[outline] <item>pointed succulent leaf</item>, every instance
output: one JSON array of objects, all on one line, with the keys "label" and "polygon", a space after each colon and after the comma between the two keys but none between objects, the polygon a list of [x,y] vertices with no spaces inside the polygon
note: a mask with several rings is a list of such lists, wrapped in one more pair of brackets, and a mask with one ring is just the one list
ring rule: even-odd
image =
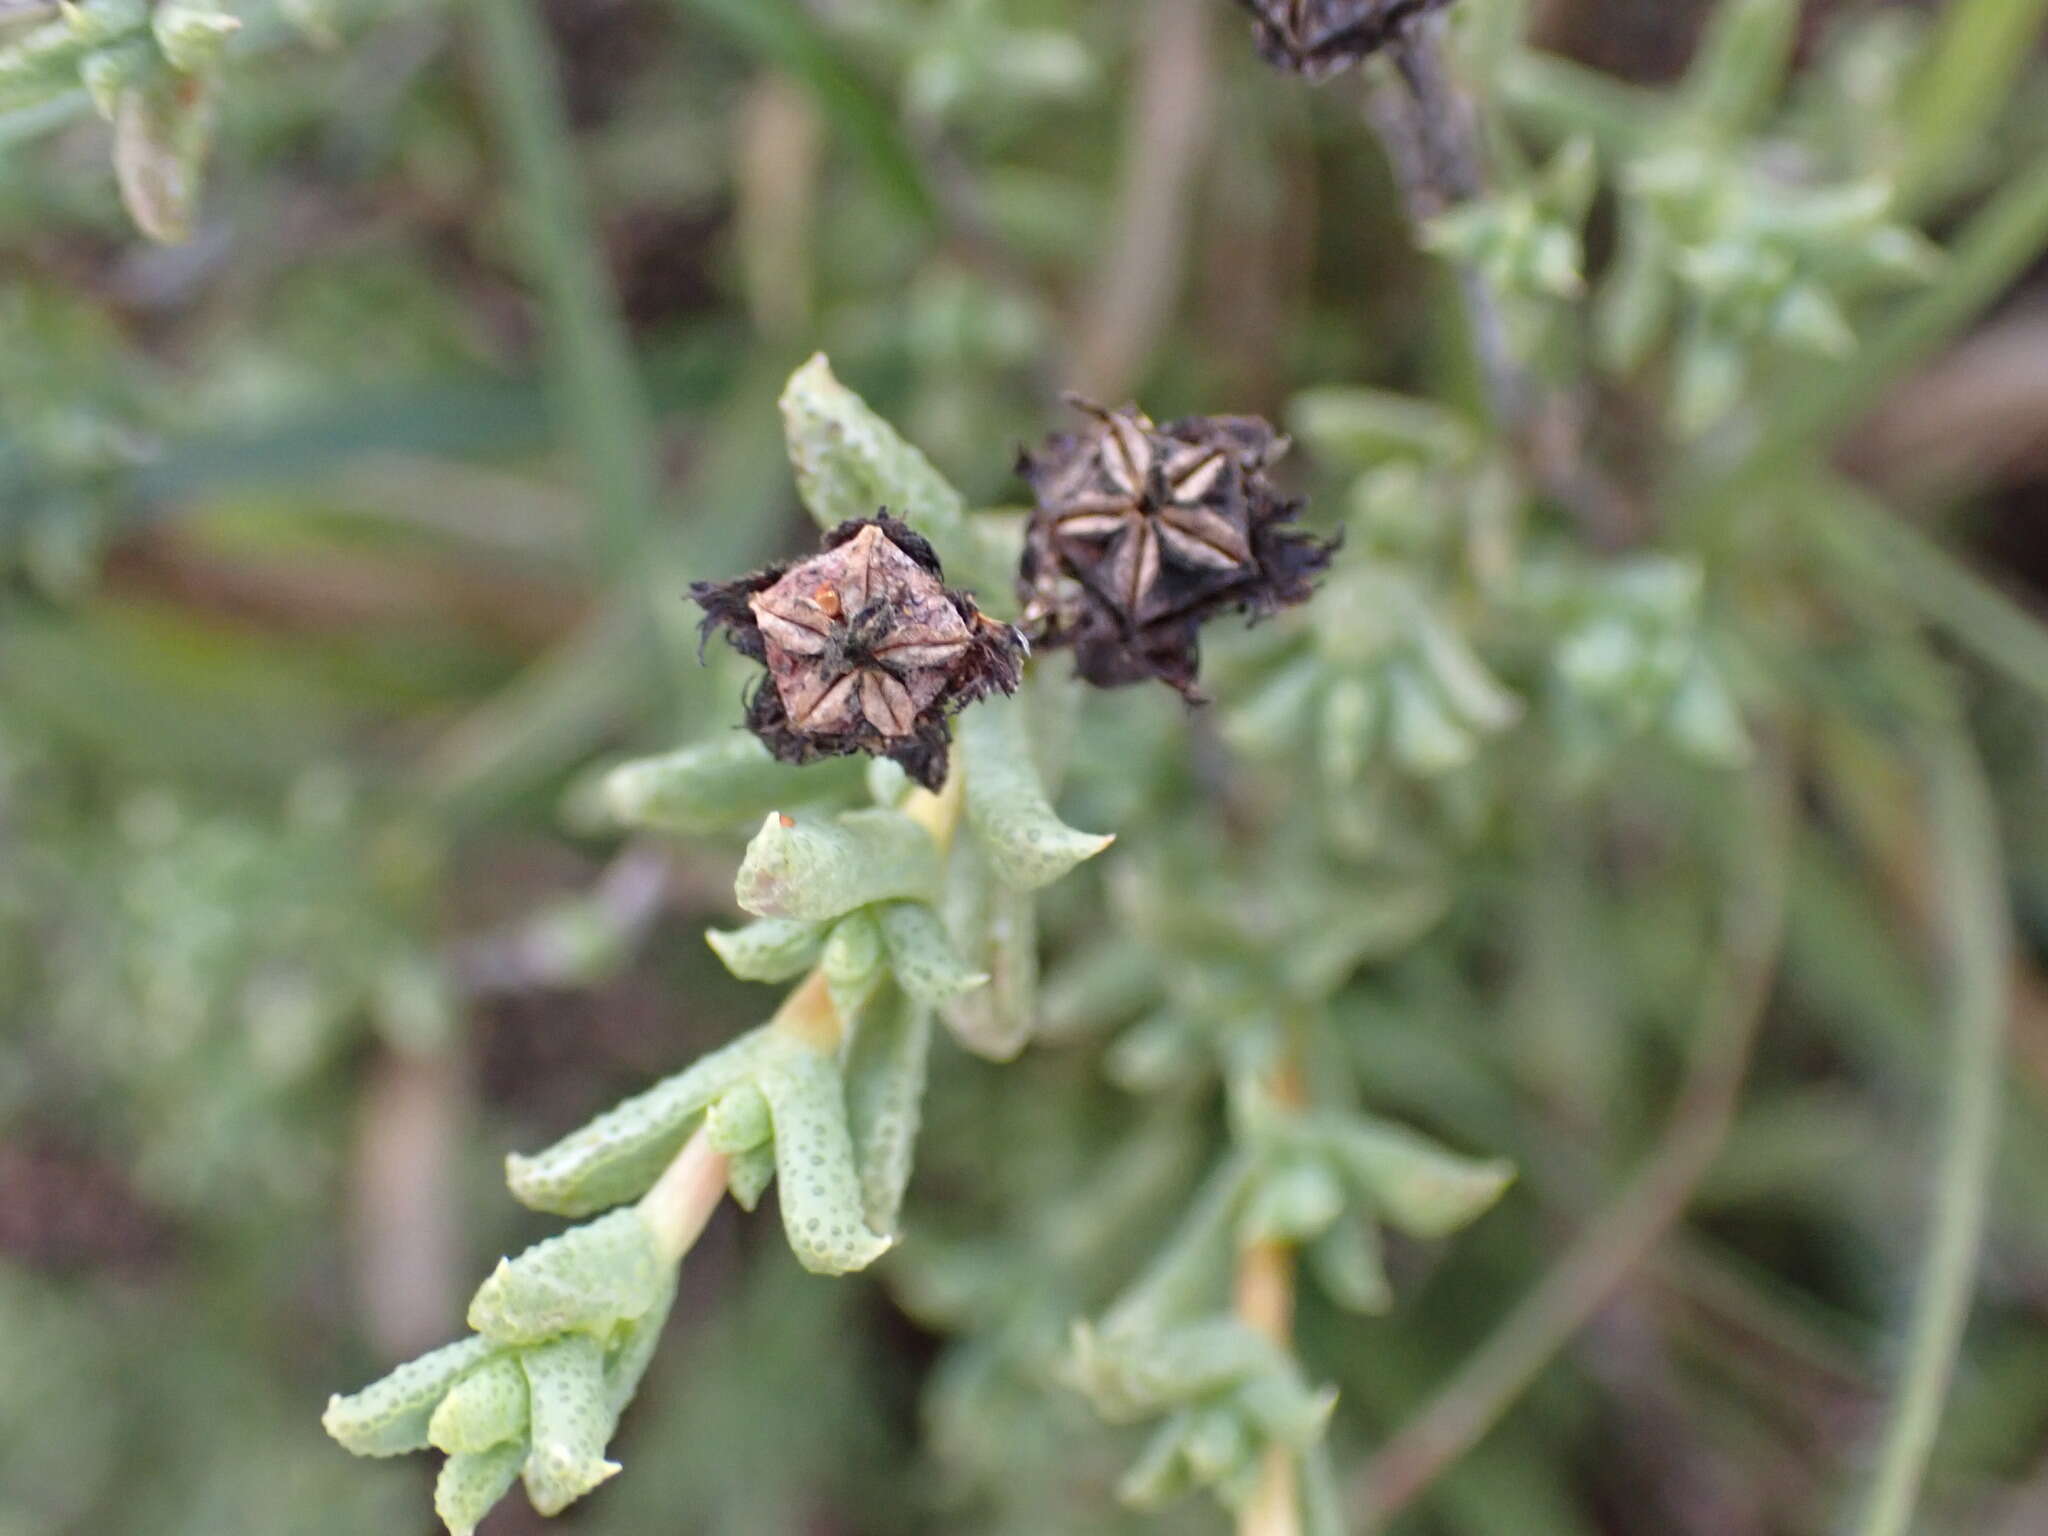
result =
[{"label": "pointed succulent leaf", "polygon": [[770,814],[748,848],[734,887],[740,906],[752,914],[825,922],[872,902],[902,898],[931,899],[940,885],[940,859],[931,837],[921,825],[893,810],[853,811],[827,821]]},{"label": "pointed succulent leaf", "polygon": [[1009,568],[997,568],[966,514],[964,500],[926,458],[835,377],[824,355],[815,355],[791,376],[780,401],[789,453],[803,502],[822,529],[887,510],[930,541],[953,581],[978,587],[997,597],[1007,596]]},{"label": "pointed succulent leaf", "polygon": [[1344,1209],[1345,1193],[1339,1178],[1320,1161],[1301,1159],[1264,1171],[1251,1188],[1239,1221],[1240,1242],[1250,1244],[1272,1242],[1301,1243],[1325,1231]]},{"label": "pointed succulent leaf", "polygon": [[1376,1209],[1401,1230],[1423,1238],[1441,1237],[1469,1223],[1494,1203],[1514,1178],[1512,1165],[1500,1160],[1476,1160],[1460,1157],[1407,1129],[1359,1117],[1319,1116],[1316,1139],[1338,1160]]},{"label": "pointed succulent leaf", "polygon": [[1339,676],[1330,681],[1322,696],[1316,741],[1318,765],[1325,784],[1333,789],[1343,790],[1354,784],[1365,769],[1375,745],[1385,692],[1381,679],[1369,676]]},{"label": "pointed succulent leaf", "polygon": [[1392,1287],[1385,1273],[1381,1235],[1375,1222],[1363,1212],[1353,1210],[1343,1214],[1308,1245],[1306,1252],[1308,1267],[1327,1295],[1342,1307],[1376,1316],[1389,1310],[1393,1301]]},{"label": "pointed succulent leaf", "polygon": [[705,1133],[712,1150],[723,1156],[731,1157],[768,1144],[772,1137],[773,1127],[766,1098],[754,1082],[748,1081],[737,1085],[716,1099],[706,1112]]},{"label": "pointed succulent leaf", "polygon": [[1302,730],[1327,675],[1324,663],[1316,656],[1294,658],[1264,680],[1239,703],[1228,709],[1221,722],[1225,739],[1235,750],[1270,757],[1289,751]]},{"label": "pointed succulent leaf", "polygon": [[100,117],[110,123],[114,121],[122,100],[127,91],[161,75],[162,62],[151,42],[143,37],[137,37],[92,51],[78,63],[78,75]]},{"label": "pointed succulent leaf", "polygon": [[776,1163],[785,1233],[801,1265],[815,1273],[838,1274],[864,1269],[890,1247],[890,1240],[867,1227],[860,1180],[856,1167],[842,1079],[836,1063],[825,1053],[799,1044],[768,1065],[758,1078],[774,1120]]},{"label": "pointed succulent leaf", "polygon": [[188,75],[213,68],[220,60],[230,38],[241,29],[242,21],[209,0],[159,0],[152,16],[152,29],[164,56],[173,68]]},{"label": "pointed succulent leaf", "polygon": [[674,1300],[676,1288],[676,1269],[670,1268],[661,1292],[648,1310],[616,1331],[605,1355],[603,1369],[607,1407],[615,1418],[631,1400],[652,1360]]},{"label": "pointed succulent leaf", "polygon": [[868,1228],[876,1232],[893,1235],[912,1168],[926,1082],[932,1029],[932,1007],[894,986],[861,1016],[846,1056],[844,1093]]},{"label": "pointed succulent leaf", "polygon": [[495,1346],[482,1338],[468,1338],[438,1349],[404,1364],[357,1393],[332,1397],[321,1420],[327,1433],[354,1455],[381,1457],[425,1449],[429,1444],[429,1425],[436,1407],[461,1377],[490,1357]]},{"label": "pointed succulent leaf", "polygon": [[1104,1069],[1110,1081],[1132,1093],[1151,1093],[1197,1081],[1213,1069],[1213,1060],[1196,1027],[1179,1011],[1170,1007],[1155,1010],[1122,1032],[1106,1053]]},{"label": "pointed succulent leaf", "polygon": [[527,1379],[515,1355],[501,1353],[459,1380],[442,1399],[429,1421],[428,1438],[434,1447],[451,1455],[482,1452],[512,1442],[525,1443],[528,1427]]},{"label": "pointed succulent leaf", "polygon": [[1114,836],[1086,834],[1061,823],[1050,806],[1032,757],[1021,700],[992,698],[963,715],[958,727],[969,822],[997,878],[1011,887],[1033,891],[1056,880],[1110,845]]},{"label": "pointed succulent leaf", "polygon": [[987,985],[956,997],[942,1007],[942,1019],[963,1048],[993,1061],[1011,1061],[1033,1037],[1037,1022],[1038,971],[1036,902],[1029,891],[991,880],[984,890],[982,945],[978,963],[990,979]]},{"label": "pointed succulent leaf", "polygon": [[1443,697],[1457,715],[1473,729],[1490,732],[1502,730],[1518,719],[1522,711],[1521,701],[1494,678],[1464,637],[1437,615],[1424,611],[1418,618],[1416,632],[1422,658]]},{"label": "pointed succulent leaf", "polygon": [[612,770],[603,781],[604,801],[620,824],[700,834],[747,824],[778,807],[814,801],[853,791],[860,771],[854,759],[834,759],[797,768],[776,761],[753,734],[735,733],[668,754],[628,762]]},{"label": "pointed succulent leaf", "polygon": [[1470,731],[1451,716],[1436,688],[1410,665],[1398,664],[1388,669],[1387,679],[1390,696],[1390,743],[1395,757],[1408,771],[1423,777],[1433,777],[1466,765],[1476,755],[1477,745]]},{"label": "pointed succulent leaf", "polygon": [[830,927],[827,923],[784,918],[761,918],[737,930],[708,930],[704,937],[731,974],[743,980],[772,983],[787,980],[809,969],[823,949]]},{"label": "pointed succulent leaf", "polygon": [[856,1020],[886,975],[885,952],[879,925],[868,910],[858,910],[847,915],[833,926],[823,949],[819,966],[833,1004],[842,1020]]},{"label": "pointed succulent leaf", "polygon": [[905,992],[920,1002],[932,1006],[946,1003],[987,983],[988,974],[973,970],[960,958],[935,911],[926,902],[888,902],[875,909],[893,975]]},{"label": "pointed succulent leaf", "polygon": [[669,1271],[639,1210],[627,1207],[538,1243],[515,1259],[503,1261],[471,1299],[468,1325],[495,1342],[508,1345],[533,1344],[574,1330],[605,1337],[616,1325],[646,1313],[659,1300]]},{"label": "pointed succulent leaf", "polygon": [[1715,668],[1703,657],[1696,657],[1685,673],[1673,697],[1667,716],[1667,728],[1674,743],[1701,761],[1720,767],[1741,767],[1749,761],[1753,748],[1739,711]]},{"label": "pointed succulent leaf", "polygon": [[1437,925],[1451,905],[1451,883],[1433,872],[1416,872],[1391,881],[1366,883],[1346,900],[1336,901],[1314,922],[1305,922],[1279,957],[1279,968],[1294,996],[1316,1001],[1331,996],[1363,964],[1400,955]]},{"label": "pointed succulent leaf", "polygon": [[717,1098],[752,1075],[761,1059],[777,1046],[772,1032],[765,1028],[744,1035],[706,1056],[681,1073],[628,1100],[536,1155],[507,1158],[507,1179],[514,1196],[530,1208],[568,1216],[581,1216],[635,1199],[647,1192],[681,1147],[701,1115]]},{"label": "pointed succulent leaf", "polygon": [[1244,1420],[1230,1406],[1219,1404],[1188,1414],[1182,1453],[1190,1472],[1202,1486],[1223,1488],[1234,1482],[1255,1459],[1256,1448]]},{"label": "pointed succulent leaf", "polygon": [[1184,1415],[1169,1416],[1151,1436],[1137,1459],[1118,1482],[1116,1492],[1120,1501],[1138,1510],[1160,1509],[1193,1491],[1196,1486],[1183,1452],[1185,1427]]},{"label": "pointed succulent leaf", "polygon": [[212,140],[217,92],[213,80],[202,75],[169,75],[127,87],[117,98],[114,115],[114,164],[123,204],[141,232],[159,243],[180,244],[189,239],[201,188],[202,166]]},{"label": "pointed succulent leaf", "polygon": [[555,1515],[620,1470],[602,1454],[617,1422],[606,1395],[601,1348],[595,1339],[583,1334],[571,1334],[523,1351],[520,1357],[528,1383],[531,1408],[530,1448],[522,1470],[526,1489],[535,1509],[543,1515]]},{"label": "pointed succulent leaf", "polygon": [[1102,1334],[1115,1340],[1154,1336],[1206,1313],[1223,1290],[1235,1251],[1235,1218],[1251,1182],[1249,1161],[1239,1156],[1226,1161],[1212,1174],[1171,1235],[1135,1283],[1103,1314]]},{"label": "pointed succulent leaf", "polygon": [[483,1451],[451,1455],[443,1464],[437,1477],[434,1498],[435,1511],[452,1536],[471,1536],[484,1518],[509,1491],[518,1478],[527,1457],[527,1448],[523,1442],[499,1445]]},{"label": "pointed succulent leaf", "polygon": [[743,1211],[752,1212],[756,1207],[762,1194],[773,1180],[776,1170],[775,1148],[772,1141],[728,1157],[728,1191]]},{"label": "pointed succulent leaf", "polygon": [[1752,129],[1778,97],[1791,64],[1800,13],[1799,0],[1722,0],[1713,13],[1684,82],[1685,112],[1694,133],[1705,139],[1728,143]]}]

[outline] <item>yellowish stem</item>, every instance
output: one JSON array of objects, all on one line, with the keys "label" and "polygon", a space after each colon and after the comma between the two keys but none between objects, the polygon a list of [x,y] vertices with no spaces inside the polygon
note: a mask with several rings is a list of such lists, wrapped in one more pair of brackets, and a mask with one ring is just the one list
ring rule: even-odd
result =
[{"label": "yellowish stem", "polygon": [[712,1149],[706,1132],[700,1126],[641,1201],[638,1209],[654,1236],[660,1255],[670,1264],[678,1263],[694,1244],[728,1188],[727,1158]]},{"label": "yellowish stem", "polygon": [[[1241,1320],[1284,1350],[1291,1350],[1295,1257],[1290,1245],[1278,1242],[1261,1242],[1247,1247],[1240,1256],[1236,1282],[1236,1309]],[[1258,1487],[1238,1515],[1238,1536],[1297,1536],[1301,1528],[1298,1486],[1293,1457],[1285,1447],[1273,1446],[1264,1451]]]},{"label": "yellowish stem", "polygon": [[[1290,1243],[1268,1241],[1250,1244],[1240,1252],[1236,1274],[1235,1305],[1238,1318],[1285,1353],[1291,1353],[1295,1290],[1295,1254]],[[1298,1536],[1302,1528],[1298,1478],[1294,1455],[1285,1447],[1275,1445],[1264,1452],[1258,1486],[1238,1513],[1238,1536]],[[1293,1107],[1303,1103],[1306,1095],[1292,1050],[1274,1074],[1271,1090],[1276,1101]]]}]

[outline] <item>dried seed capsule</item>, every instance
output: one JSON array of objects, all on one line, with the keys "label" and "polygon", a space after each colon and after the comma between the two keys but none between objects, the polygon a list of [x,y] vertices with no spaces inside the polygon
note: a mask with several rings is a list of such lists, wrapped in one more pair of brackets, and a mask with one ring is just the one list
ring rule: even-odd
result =
[{"label": "dried seed capsule", "polygon": [[927,542],[900,522],[882,516],[845,522],[827,534],[820,554],[727,583],[696,583],[690,593],[705,610],[704,633],[723,628],[735,649],[764,664],[769,674],[749,699],[747,724],[777,758],[794,764],[858,752],[890,757],[926,788],[936,789],[946,774],[949,714],[991,691],[1012,692],[1018,684],[1025,644],[1017,630],[982,614],[968,595],[946,587],[938,559]]},{"label": "dried seed capsule", "polygon": [[1260,53],[1270,64],[1317,80],[1359,63],[1391,42],[1404,24],[1418,16],[1449,4],[1451,0],[1240,0],[1252,14],[1255,40]]},{"label": "dried seed capsule", "polygon": [[1025,627],[1036,641],[1073,647],[1081,676],[1103,688],[1156,678],[1193,697],[1200,624],[1229,609],[1262,614],[1305,600],[1336,546],[1289,525],[1302,504],[1277,493],[1264,471],[1288,446],[1265,421],[1251,417],[1191,417],[1160,427],[1132,406],[1112,411],[1074,400],[1097,421],[1089,433],[1057,434],[1018,463],[1036,498],[1020,575]]}]

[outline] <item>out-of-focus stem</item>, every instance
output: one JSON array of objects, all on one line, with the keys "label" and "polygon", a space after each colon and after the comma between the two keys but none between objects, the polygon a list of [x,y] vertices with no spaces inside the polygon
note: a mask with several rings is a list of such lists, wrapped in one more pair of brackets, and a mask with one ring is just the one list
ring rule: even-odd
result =
[{"label": "out-of-focus stem", "polygon": [[[1239,1255],[1235,1283],[1235,1309],[1239,1319],[1286,1354],[1292,1354],[1296,1256],[1290,1243],[1263,1240],[1247,1245]],[[1278,1444],[1266,1450],[1255,1492],[1238,1513],[1238,1536],[1299,1536],[1302,1526],[1299,1471],[1294,1454]],[[1276,1102],[1298,1107],[1305,1099],[1296,1052],[1292,1049],[1273,1075],[1270,1090]]]},{"label": "out-of-focus stem", "polygon": [[1114,232],[1081,316],[1072,379],[1080,392],[1113,403],[1133,388],[1171,313],[1181,283],[1193,190],[1208,134],[1215,73],[1210,44],[1210,10],[1207,0],[1152,0],[1134,22],[1145,44],[1139,51],[1139,73],[1126,124]]},{"label": "out-of-focus stem", "polygon": [[695,1243],[729,1187],[727,1159],[711,1148],[706,1132],[701,1127],[691,1137],[639,1204],[639,1211],[655,1238],[657,1249],[667,1263],[677,1264]]},{"label": "out-of-focus stem", "polygon": [[462,1257],[461,1201],[454,1184],[462,1126],[466,1117],[464,1072],[457,1051],[403,1051],[386,1048],[371,1064],[359,1103],[351,1183],[351,1256],[356,1290],[367,1335],[379,1352],[398,1357],[431,1348],[460,1316],[459,1276]]},{"label": "out-of-focus stem", "polygon": [[636,582],[645,575],[638,568],[658,500],[658,458],[652,420],[585,201],[549,52],[532,0],[482,0],[471,7],[485,49],[484,85],[509,150],[513,184],[537,282],[547,307],[549,340],[555,359],[556,405],[579,458],[598,515],[605,566],[622,580]]},{"label": "out-of-focus stem", "polygon": [[[1586,461],[1580,447],[1582,406],[1566,392],[1540,389],[1515,353],[1504,306],[1487,278],[1468,263],[1455,267],[1471,347],[1495,425],[1515,446],[1535,482],[1571,510],[1590,538],[1607,549],[1631,543],[1637,518],[1621,493]],[[1410,217],[1418,226],[1485,191],[1485,173],[1476,108],[1451,75],[1444,49],[1445,15],[1438,13],[1418,17],[1400,30],[1387,49],[1398,78],[1371,92],[1368,111],[1401,188]]]},{"label": "out-of-focus stem", "polygon": [[2009,941],[1996,818],[1979,767],[1959,725],[1949,725],[1927,749],[1926,762],[1937,873],[1939,938],[1946,969],[1952,1053],[1930,1236],[1920,1271],[1902,1371],[1857,1536],[1901,1536],[1909,1530],[1967,1319],[1983,1237],[1999,1103],[2002,1044],[2008,1010]]}]

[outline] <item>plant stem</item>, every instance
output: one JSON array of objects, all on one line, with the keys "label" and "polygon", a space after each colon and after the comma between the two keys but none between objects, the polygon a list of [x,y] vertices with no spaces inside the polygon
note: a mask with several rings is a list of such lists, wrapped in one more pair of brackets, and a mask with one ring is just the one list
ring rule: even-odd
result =
[{"label": "plant stem", "polygon": [[1939,934],[1946,968],[1952,1051],[1930,1239],[1917,1284],[1904,1367],[1894,1395],[1869,1496],[1855,1530],[1858,1536],[1900,1536],[1909,1529],[1967,1318],[1984,1230],[1999,1100],[1998,1070],[2008,1007],[2009,947],[1997,827],[1982,772],[1959,726],[1949,726],[1927,745],[1925,760],[1937,870]]},{"label": "plant stem", "polygon": [[1652,1252],[1677,1220],[1726,1139],[1773,980],[1783,931],[1786,876],[1790,853],[1790,774],[1773,756],[1756,779],[1735,879],[1724,909],[1723,957],[1707,994],[1694,1051],[1671,1119],[1656,1148],[1621,1195],[1594,1219],[1553,1268],[1444,1388],[1368,1463],[1356,1480],[1352,1502],[1360,1530],[1378,1530],[1483,1438],[1544,1368]]},{"label": "plant stem", "polygon": [[[1240,1252],[1235,1279],[1235,1311],[1250,1329],[1272,1342],[1284,1354],[1292,1354],[1296,1256],[1290,1243],[1271,1240],[1249,1244]],[[1299,1536],[1302,1526],[1299,1476],[1293,1452],[1276,1444],[1265,1450],[1257,1488],[1238,1514],[1238,1536]],[[1300,1050],[1295,1033],[1290,1031],[1287,1053],[1272,1075],[1270,1091],[1276,1103],[1298,1108],[1306,1099],[1299,1066]]]},{"label": "plant stem", "polygon": [[728,1160],[711,1147],[706,1131],[700,1126],[639,1203],[639,1211],[655,1237],[657,1249],[668,1264],[677,1264],[694,1244],[728,1189]]}]

